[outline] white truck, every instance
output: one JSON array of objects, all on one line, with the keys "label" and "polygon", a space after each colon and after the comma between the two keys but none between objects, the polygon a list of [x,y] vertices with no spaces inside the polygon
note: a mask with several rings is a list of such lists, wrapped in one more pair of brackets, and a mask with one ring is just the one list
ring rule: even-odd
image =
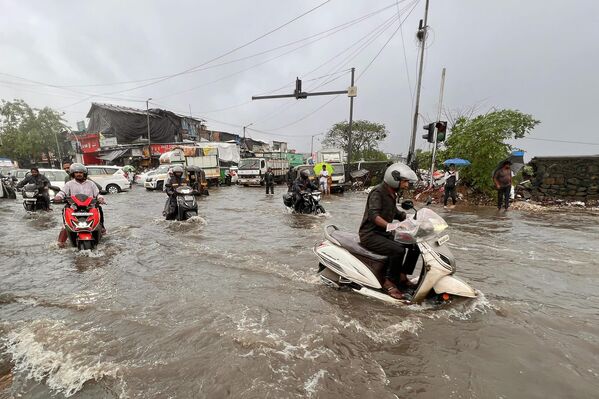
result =
[{"label": "white truck", "polygon": [[220,177],[220,170],[218,154],[218,148],[212,147],[183,146],[174,149],[161,155],[159,160],[161,165],[158,169],[156,173],[149,175],[144,183],[144,187],[149,190],[162,190],[165,182],[168,177],[168,166],[172,166],[178,164],[184,166],[196,166],[201,168],[205,173],[207,181],[209,185],[218,185]]},{"label": "white truck", "polygon": [[289,161],[286,159],[251,158],[245,158],[240,160],[238,174],[238,184],[246,186],[255,186],[264,184],[264,175],[269,167],[275,175],[275,182],[280,183],[285,181],[289,166]]},{"label": "white truck", "polygon": [[331,164],[334,170],[332,178],[331,192],[344,192],[346,180],[345,179],[345,172],[344,165],[346,161],[346,156],[343,150],[339,149],[323,149],[317,153],[317,162],[325,162]]}]

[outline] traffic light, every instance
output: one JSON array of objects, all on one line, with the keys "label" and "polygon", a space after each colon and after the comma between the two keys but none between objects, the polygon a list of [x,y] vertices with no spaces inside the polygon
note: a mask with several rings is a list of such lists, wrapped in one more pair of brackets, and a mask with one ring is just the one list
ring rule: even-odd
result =
[{"label": "traffic light", "polygon": [[435,123],[430,123],[427,125],[423,126],[423,129],[427,131],[427,134],[424,134],[422,137],[428,141],[429,143],[433,143],[434,141],[434,137]]},{"label": "traffic light", "polygon": [[444,141],[446,137],[447,123],[446,121],[438,121],[435,126],[437,130],[437,142],[442,142]]},{"label": "traffic light", "polygon": [[296,78],[296,85],[294,93],[294,95],[296,99],[307,98],[306,94],[302,92],[302,81],[298,78]]}]

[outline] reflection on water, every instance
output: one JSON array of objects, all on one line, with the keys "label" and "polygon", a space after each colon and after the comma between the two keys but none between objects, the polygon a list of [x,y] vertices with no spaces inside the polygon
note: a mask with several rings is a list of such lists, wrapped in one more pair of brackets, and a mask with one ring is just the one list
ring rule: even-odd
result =
[{"label": "reflection on water", "polygon": [[291,215],[282,204],[283,187],[278,186],[274,196],[266,196],[261,188],[225,187],[211,190],[211,195],[199,200],[199,216],[183,222],[161,220],[165,194],[136,188],[130,192],[111,196],[105,209],[108,234],[96,251],[59,250],[54,243],[60,226],[60,212],[27,215],[18,201],[0,200],[0,346],[0,375],[12,369],[12,383],[0,387],[0,397],[7,392],[16,397],[157,397],[312,397],[317,398],[360,397],[392,398],[399,397],[594,397],[599,387],[599,328],[595,322],[599,313],[598,280],[599,216],[589,212],[498,213],[492,208],[457,208],[450,211],[438,210],[450,224],[451,248],[458,260],[458,275],[482,293],[474,300],[460,300],[444,306],[418,305],[394,306],[344,290],[333,290],[321,284],[316,276],[317,261],[311,251],[327,223],[355,231],[360,223],[366,198],[362,192],[322,198],[326,216]]}]

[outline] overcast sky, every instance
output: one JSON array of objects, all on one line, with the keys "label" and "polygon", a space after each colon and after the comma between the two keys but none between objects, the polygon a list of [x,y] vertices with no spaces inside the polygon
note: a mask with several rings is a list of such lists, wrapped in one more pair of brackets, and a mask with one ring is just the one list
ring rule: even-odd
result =
[{"label": "overcast sky", "polygon": [[[347,96],[251,101],[251,96],[279,89],[278,94],[292,92],[296,75],[304,79],[304,90],[345,90],[350,82],[349,68],[353,66],[359,79],[354,118],[385,123],[391,135],[381,146],[382,151],[406,154],[411,131],[412,97],[416,81],[418,49],[415,34],[426,1],[360,0],[333,0],[288,25],[236,51],[230,52],[324,2],[320,0],[285,1],[277,0],[234,1],[40,1],[0,0],[0,99],[22,98],[34,107],[49,106],[62,111],[71,126],[84,119],[92,100],[145,109],[145,99],[152,98],[150,107],[160,107],[207,119],[209,128],[241,134],[241,126],[252,124],[249,136],[259,139],[287,141],[300,151],[309,151],[311,135],[324,133],[333,123],[348,119],[349,103]],[[451,1],[431,0],[429,15],[430,36],[425,54],[420,124],[436,117],[441,69],[447,67],[444,106],[449,109],[464,109],[477,104],[482,113],[493,107],[518,109],[542,121],[530,138],[599,144],[599,139],[591,119],[596,112],[599,56],[599,25],[594,20],[599,14],[598,0],[559,1],[555,0],[457,0]],[[530,155],[599,154],[599,145],[564,143],[526,139],[515,143]],[[419,125],[417,147],[426,148],[422,130]],[[199,70],[172,76],[199,66]],[[399,31],[398,12],[404,22]],[[113,83],[156,79],[135,83]],[[321,136],[314,138],[316,148]],[[170,77],[158,82],[157,77]]]}]

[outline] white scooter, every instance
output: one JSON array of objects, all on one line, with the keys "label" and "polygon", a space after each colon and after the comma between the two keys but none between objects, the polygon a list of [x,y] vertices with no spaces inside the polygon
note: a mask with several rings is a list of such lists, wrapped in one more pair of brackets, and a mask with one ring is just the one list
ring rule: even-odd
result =
[{"label": "white scooter", "polygon": [[456,270],[454,257],[446,244],[449,240],[448,234],[442,235],[448,225],[438,214],[427,208],[416,210],[411,201],[403,201],[402,208],[415,210],[413,217],[410,213],[405,220],[399,223],[395,231],[395,240],[405,244],[416,244],[420,250],[423,264],[417,286],[409,300],[398,300],[383,292],[382,285],[387,257],[372,252],[361,246],[358,234],[340,231],[335,225],[327,225],[324,230],[325,240],[312,249],[320,261],[318,274],[324,283],[335,288],[348,287],[361,294],[394,303],[420,302],[428,298],[433,298],[448,302],[453,296],[472,298],[477,297],[477,292],[466,283],[453,275]]}]

